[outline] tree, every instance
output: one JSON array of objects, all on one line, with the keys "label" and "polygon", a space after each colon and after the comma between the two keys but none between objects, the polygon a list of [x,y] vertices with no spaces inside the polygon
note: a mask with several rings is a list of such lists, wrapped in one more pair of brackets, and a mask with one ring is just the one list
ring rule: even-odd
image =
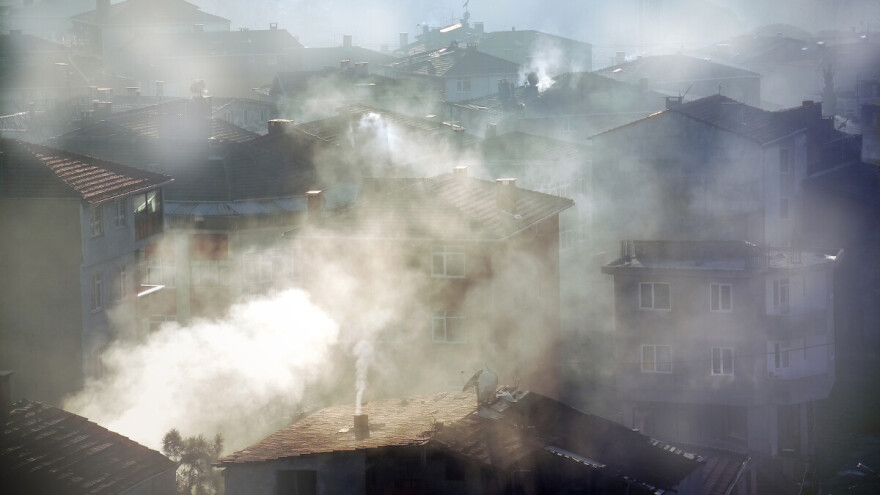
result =
[{"label": "tree", "polygon": [[179,495],[213,495],[221,493],[222,480],[218,470],[213,467],[213,463],[217,461],[222,450],[223,440],[219,434],[210,442],[200,435],[199,436],[183,438],[177,429],[173,429],[164,435],[162,442],[163,453],[178,465],[176,474],[177,482],[177,491]]}]

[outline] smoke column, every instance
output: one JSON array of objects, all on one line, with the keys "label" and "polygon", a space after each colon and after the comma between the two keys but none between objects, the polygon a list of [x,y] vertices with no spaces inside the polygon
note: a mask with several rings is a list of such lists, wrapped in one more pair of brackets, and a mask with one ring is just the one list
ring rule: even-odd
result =
[{"label": "smoke column", "polygon": [[305,292],[293,289],[234,305],[223,319],[195,321],[186,327],[168,323],[139,342],[118,342],[103,355],[106,373],[101,379],[88,382],[81,392],[65,401],[63,407],[150,447],[158,448],[164,433],[176,427],[185,435],[203,434],[209,438],[217,432],[224,436],[228,448],[240,448],[281,426],[278,421],[292,418],[301,406],[309,386],[322,378],[334,344],[338,342],[338,325],[312,303]]},{"label": "smoke column", "polygon": [[372,345],[369,341],[361,340],[354,346],[354,353],[357,357],[356,364],[356,402],[355,415],[360,415],[362,403],[363,395],[366,387],[367,375],[369,364],[373,351]]}]

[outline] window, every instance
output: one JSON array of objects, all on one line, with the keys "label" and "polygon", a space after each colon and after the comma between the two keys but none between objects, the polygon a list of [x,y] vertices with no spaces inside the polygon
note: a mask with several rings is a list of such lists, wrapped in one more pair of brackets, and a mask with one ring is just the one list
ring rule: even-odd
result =
[{"label": "window", "polygon": [[471,80],[466,79],[462,80],[456,80],[456,86],[457,92],[462,93],[469,93],[471,90]]},{"label": "window", "polygon": [[456,277],[460,278],[465,276],[465,254],[463,249],[459,247],[449,246],[440,246],[432,249],[432,275],[435,277]]},{"label": "window", "polygon": [[780,369],[784,369],[789,367],[789,350],[780,342],[776,342],[774,345],[774,368],[778,370]]},{"label": "window", "polygon": [[641,345],[641,368],[642,372],[664,373],[672,373],[671,346],[665,345]]},{"label": "window", "polygon": [[733,349],[725,347],[712,347],[712,375],[733,375]]},{"label": "window", "polygon": [[126,265],[119,265],[116,270],[116,278],[114,288],[114,295],[116,300],[123,300],[128,293],[129,285],[128,269]]},{"label": "window", "polygon": [[162,220],[163,220],[161,195],[159,190],[155,190],[133,196],[135,231],[135,240],[140,240],[161,232],[163,228]]},{"label": "window", "polygon": [[715,312],[732,312],[732,286],[728,284],[710,283],[710,311]]},{"label": "window", "polygon": [[778,279],[773,281],[773,307],[783,313],[788,313],[789,307],[789,279]]},{"label": "window", "polygon": [[91,299],[91,310],[96,311],[102,308],[103,304],[103,276],[102,272],[98,272],[92,275],[91,286],[92,290]]},{"label": "window", "polygon": [[432,336],[434,342],[441,343],[465,343],[464,326],[464,316],[454,312],[446,311],[444,312],[435,314],[432,319]]},{"label": "window", "polygon": [[666,283],[640,283],[640,298],[639,305],[640,309],[671,310],[671,301],[670,284]]},{"label": "window", "polygon": [[90,228],[92,237],[97,237],[103,235],[103,205],[90,205]]},{"label": "window", "polygon": [[276,472],[277,495],[315,495],[318,493],[317,486],[317,470],[280,470]]},{"label": "window", "polygon": [[127,221],[126,217],[127,211],[126,203],[127,203],[126,199],[122,198],[115,201],[115,225],[117,228],[121,228],[125,226]]},{"label": "window", "polygon": [[790,173],[791,169],[790,156],[790,151],[787,149],[780,149],[779,173],[786,174]]}]

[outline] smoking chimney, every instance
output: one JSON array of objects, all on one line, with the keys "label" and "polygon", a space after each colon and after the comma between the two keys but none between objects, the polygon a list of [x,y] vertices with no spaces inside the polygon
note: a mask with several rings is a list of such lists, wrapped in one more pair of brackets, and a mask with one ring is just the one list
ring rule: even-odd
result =
[{"label": "smoking chimney", "polygon": [[409,44],[408,39],[408,32],[400,32],[399,35],[400,48],[404,48],[405,47]]},{"label": "smoking chimney", "polygon": [[307,202],[307,217],[310,222],[320,218],[322,213],[322,190],[311,190],[306,192]]},{"label": "smoking chimney", "polygon": [[365,77],[369,75],[369,69],[368,62],[359,62],[355,64],[355,75],[358,77]]},{"label": "smoking chimney", "polygon": [[468,167],[466,166],[457,166],[453,168],[453,175],[457,178],[461,179],[462,180],[467,178],[468,174]]},{"label": "smoking chimney", "polygon": [[351,48],[352,46],[352,35],[350,34],[347,34],[343,35],[343,47],[346,48]]},{"label": "smoking chimney", "polygon": [[496,207],[504,211],[511,213],[515,213],[516,207],[516,178],[502,178],[500,179],[496,179]]},{"label": "smoking chimney", "polygon": [[353,415],[354,423],[354,427],[355,439],[360,440],[365,439],[370,437],[369,424],[368,419],[368,415],[365,414]]}]

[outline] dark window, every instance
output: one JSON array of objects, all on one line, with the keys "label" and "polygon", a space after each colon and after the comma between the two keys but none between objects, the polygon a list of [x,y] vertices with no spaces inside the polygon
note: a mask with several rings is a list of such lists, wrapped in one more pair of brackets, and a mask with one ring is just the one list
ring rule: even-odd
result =
[{"label": "dark window", "polygon": [[161,194],[159,190],[153,190],[145,193],[134,195],[132,198],[134,210],[135,226],[135,240],[141,240],[161,232],[163,228],[163,215]]},{"label": "dark window", "polygon": [[277,490],[277,495],[317,495],[317,471],[313,470],[280,470],[276,472]]}]

